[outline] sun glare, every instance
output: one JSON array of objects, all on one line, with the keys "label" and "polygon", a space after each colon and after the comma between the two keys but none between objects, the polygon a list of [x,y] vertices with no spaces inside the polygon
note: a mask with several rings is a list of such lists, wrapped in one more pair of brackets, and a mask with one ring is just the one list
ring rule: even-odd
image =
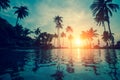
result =
[{"label": "sun glare", "polygon": [[81,42],[82,43],[80,39],[76,39],[75,42],[75,43],[77,46],[81,46]]}]

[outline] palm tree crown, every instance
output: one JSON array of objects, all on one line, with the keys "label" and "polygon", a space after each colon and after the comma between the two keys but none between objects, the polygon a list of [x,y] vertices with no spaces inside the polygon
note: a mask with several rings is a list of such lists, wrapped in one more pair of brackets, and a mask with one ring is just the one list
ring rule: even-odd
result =
[{"label": "palm tree crown", "polygon": [[73,29],[69,26],[67,26],[66,31],[67,32],[73,32]]},{"label": "palm tree crown", "polygon": [[66,35],[63,31],[61,34],[61,37],[66,37]]},{"label": "palm tree crown", "polygon": [[95,16],[95,19],[100,26],[102,24],[104,28],[104,33],[106,30],[104,22],[107,22],[108,26],[109,34],[110,34],[110,38],[112,42],[112,45],[114,45],[114,39],[112,38],[114,38],[111,31],[110,24],[110,17],[112,17],[112,11],[115,12],[117,12],[118,8],[119,10],[119,5],[117,4],[112,3],[112,0],[95,0],[91,6],[90,7],[93,12],[93,16]]},{"label": "palm tree crown", "polygon": [[58,47],[61,47],[60,40],[60,28],[62,28],[62,17],[58,16],[57,15],[54,19],[54,21],[56,24],[57,31],[58,39],[57,41]]},{"label": "palm tree crown", "polygon": [[28,16],[28,8],[25,6],[21,6],[19,7],[12,7],[16,9],[17,9],[14,14],[17,14],[17,19],[16,24],[18,24],[18,19],[22,19],[27,16]]},{"label": "palm tree crown", "polygon": [[8,0],[0,0],[0,11],[2,9],[6,9],[10,7],[9,3],[11,2]]},{"label": "palm tree crown", "polygon": [[88,38],[91,40],[93,40],[93,37],[97,37],[98,33],[97,32],[96,34],[97,30],[93,30],[93,28],[90,28],[87,32],[88,34]]},{"label": "palm tree crown", "polygon": [[110,23],[109,18],[111,15],[112,17],[112,11],[115,12],[117,12],[118,8],[119,10],[119,5],[112,3],[112,0],[95,0],[91,6],[90,7],[93,13],[93,16],[95,16],[95,19],[100,26],[102,23],[103,27],[104,25],[105,20],[108,24],[108,28],[111,35]]},{"label": "palm tree crown", "polygon": [[62,28],[62,21],[63,23],[62,18],[63,17],[57,16],[54,18],[54,22],[56,23],[56,28]]}]

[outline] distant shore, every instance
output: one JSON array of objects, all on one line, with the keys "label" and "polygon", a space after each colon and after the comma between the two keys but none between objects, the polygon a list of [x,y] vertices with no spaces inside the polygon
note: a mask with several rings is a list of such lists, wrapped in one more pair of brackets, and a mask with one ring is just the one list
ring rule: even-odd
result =
[{"label": "distant shore", "polygon": [[[18,47],[0,47],[0,50],[7,49],[70,49],[72,48],[64,47],[49,47],[51,48],[45,47],[20,47],[16,46]],[[90,48],[77,47],[73,47],[72,49],[120,49],[120,47],[102,47]]]}]

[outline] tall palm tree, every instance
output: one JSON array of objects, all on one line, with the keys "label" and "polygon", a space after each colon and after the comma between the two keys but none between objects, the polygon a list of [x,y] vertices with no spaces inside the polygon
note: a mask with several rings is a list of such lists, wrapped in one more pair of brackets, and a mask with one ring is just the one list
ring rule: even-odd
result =
[{"label": "tall palm tree", "polygon": [[70,40],[70,48],[72,48],[72,43],[73,35],[72,37],[73,28],[72,30],[71,26],[67,26],[66,31],[67,32],[69,33],[68,39]]},{"label": "tall palm tree", "polygon": [[72,48],[72,44],[73,36],[70,34],[68,37],[68,38],[70,42],[70,48]]},{"label": "tall palm tree", "polygon": [[62,21],[63,23],[62,18],[63,17],[57,16],[54,18],[54,22],[56,23],[57,32],[58,38],[58,42],[57,40],[58,47],[62,46],[60,44],[60,28],[62,28]]},{"label": "tall palm tree", "polygon": [[112,16],[112,11],[115,12],[117,12],[118,8],[119,10],[119,5],[117,4],[112,3],[112,0],[95,0],[91,6],[89,7],[91,8],[93,12],[93,16],[96,16],[94,17],[100,21],[97,22],[102,22],[103,24],[105,20],[108,24],[108,27],[110,35],[113,33],[111,33],[110,24],[110,16]]},{"label": "tall palm tree", "polygon": [[16,26],[18,24],[18,20],[21,19],[22,19],[27,16],[28,16],[28,8],[25,6],[23,6],[17,7],[16,6],[12,8],[16,9],[15,13],[13,14],[17,14]]},{"label": "tall palm tree", "polygon": [[[92,5],[90,7],[92,9],[93,12],[93,16],[95,16],[95,18],[96,20],[99,24],[102,23],[103,26],[104,26],[104,29],[105,29],[104,23],[106,21],[108,25],[108,29],[110,34],[110,38],[112,38],[113,36],[112,36],[111,28],[110,28],[110,17],[112,17],[112,10],[113,12],[117,12],[118,9],[119,9],[119,5],[114,3],[112,3],[112,0],[95,0]],[[112,40],[112,39],[111,39]],[[112,42],[113,42],[113,41]]]},{"label": "tall palm tree", "polygon": [[63,39],[62,47],[63,45],[64,47],[64,39],[66,36],[67,35],[63,32],[62,31],[61,36]]},{"label": "tall palm tree", "polygon": [[54,47],[56,44],[56,40],[58,37],[59,36],[55,33],[53,34],[54,42]]},{"label": "tall palm tree", "polygon": [[2,9],[6,9],[10,7],[9,3],[11,2],[8,0],[0,0],[0,11]]}]

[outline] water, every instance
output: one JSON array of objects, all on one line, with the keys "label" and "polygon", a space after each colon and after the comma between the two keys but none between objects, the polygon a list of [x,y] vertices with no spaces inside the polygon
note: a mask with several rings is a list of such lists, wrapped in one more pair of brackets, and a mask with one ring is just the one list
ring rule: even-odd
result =
[{"label": "water", "polygon": [[72,49],[74,50],[66,49],[61,49],[43,50],[37,50],[33,49],[21,50],[18,49],[14,50],[10,50],[6,49],[8,50],[0,50],[0,79],[11,80],[11,79],[14,80],[102,80],[120,80],[120,50],[108,49]]}]

